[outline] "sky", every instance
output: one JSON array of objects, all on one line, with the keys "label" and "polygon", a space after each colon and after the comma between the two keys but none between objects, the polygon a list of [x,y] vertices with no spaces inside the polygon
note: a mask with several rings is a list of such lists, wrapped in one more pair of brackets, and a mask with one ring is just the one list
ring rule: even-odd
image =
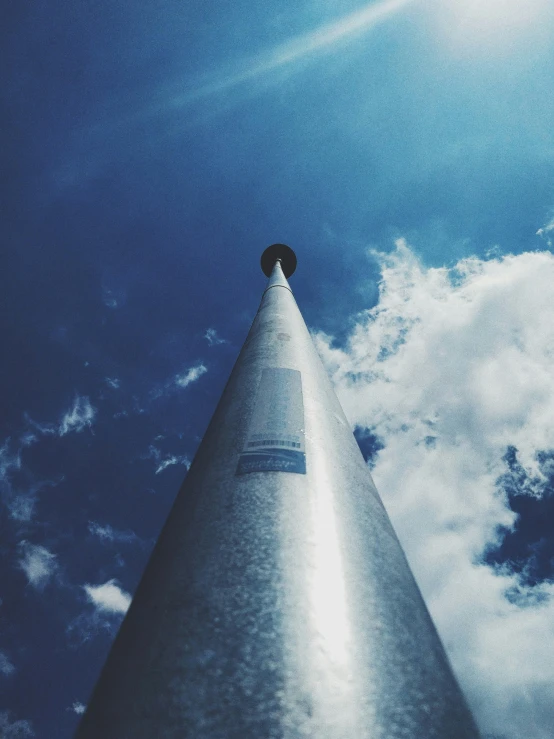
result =
[{"label": "sky", "polygon": [[554,679],[554,299],[554,5],[548,0],[373,0],[298,0],[293,3],[95,0],[84,3],[20,0],[3,4],[1,25],[2,193],[0,495],[0,737],[71,738],[158,534],[247,333],[265,284],[258,258],[268,243],[288,242],[299,258],[291,286],[341,400],[477,721],[486,739],[552,739]]}]

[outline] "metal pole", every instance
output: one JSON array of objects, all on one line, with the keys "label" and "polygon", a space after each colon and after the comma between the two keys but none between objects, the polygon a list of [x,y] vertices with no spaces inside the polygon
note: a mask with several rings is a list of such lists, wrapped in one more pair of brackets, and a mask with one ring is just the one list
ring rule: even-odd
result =
[{"label": "metal pole", "polygon": [[250,331],[206,433],[158,541],[77,732],[77,739],[475,739],[479,736],[407,562],[349,426],[310,337],[287,281],[297,263],[293,251],[283,245],[274,245],[265,251],[261,263],[270,279]]}]

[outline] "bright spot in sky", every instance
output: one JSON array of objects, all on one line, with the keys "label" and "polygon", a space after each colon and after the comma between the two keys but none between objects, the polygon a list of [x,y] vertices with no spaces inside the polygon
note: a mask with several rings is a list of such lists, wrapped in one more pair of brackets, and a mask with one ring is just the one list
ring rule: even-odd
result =
[{"label": "bright spot in sky", "polygon": [[448,0],[439,4],[441,20],[441,30],[447,40],[458,50],[478,50],[493,54],[511,51],[523,41],[527,41],[541,34],[541,26],[545,20],[545,15],[551,16],[551,0],[463,0]]},{"label": "bright spot in sky", "polygon": [[519,0],[466,0],[466,2],[458,5],[466,27],[470,28],[476,32],[498,31],[512,29],[516,31],[537,20],[545,0],[527,0],[523,2]]}]

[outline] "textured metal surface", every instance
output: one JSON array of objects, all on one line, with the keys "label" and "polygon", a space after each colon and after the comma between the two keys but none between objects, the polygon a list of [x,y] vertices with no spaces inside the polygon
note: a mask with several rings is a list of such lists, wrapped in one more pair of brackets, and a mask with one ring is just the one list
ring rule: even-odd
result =
[{"label": "textured metal surface", "polygon": [[[249,334],[202,443],[166,523],[78,731],[78,739],[375,739],[477,739],[478,733],[367,468],[278,263]],[[286,368],[301,372],[306,462],[306,475],[272,471],[236,475],[237,463],[246,441],[263,369]]]}]

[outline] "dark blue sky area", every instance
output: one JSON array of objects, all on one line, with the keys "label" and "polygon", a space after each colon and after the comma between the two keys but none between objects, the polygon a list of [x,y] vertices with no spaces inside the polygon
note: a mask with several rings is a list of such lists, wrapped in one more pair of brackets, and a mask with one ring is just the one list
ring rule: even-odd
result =
[{"label": "dark blue sky area", "polygon": [[[530,478],[518,460],[516,448],[510,447],[505,455],[506,471],[499,481],[499,486],[508,496],[510,507],[518,516],[514,529],[506,532],[499,546],[487,552],[486,560],[490,563],[501,567],[507,565],[520,574],[526,584],[534,585],[545,580],[551,580],[554,575],[554,542],[552,538],[552,523],[554,515],[554,476],[552,472],[552,461],[554,456],[552,452],[539,452],[540,467],[545,477],[545,482]],[[536,495],[537,488],[543,488],[542,497]]]},{"label": "dark blue sky area", "polygon": [[[544,246],[534,234],[547,221],[553,205],[554,29],[545,22],[533,45],[513,38],[508,52],[497,38],[485,54],[448,36],[443,23],[449,2],[414,2],[333,42],[315,41],[314,32],[376,3],[303,0],[291,3],[93,0],[83,2],[5,1],[0,22],[2,126],[2,258],[0,277],[2,491],[0,647],[12,666],[0,674],[0,710],[10,711],[8,722],[28,721],[41,739],[69,738],[79,716],[71,706],[86,702],[121,616],[95,607],[83,587],[112,581],[131,594],[251,323],[265,281],[259,269],[259,254],[270,242],[290,243],[300,262],[291,285],[308,324],[344,340],[355,314],[376,304],[379,269],[367,249],[390,250],[396,237],[405,236],[428,265],[452,264],[471,253],[482,257],[492,248],[515,253]],[[500,560],[527,556],[525,547],[549,537],[534,507],[551,503],[521,501],[516,490],[511,499],[522,517],[525,542],[507,544]],[[32,554],[49,572],[31,581],[20,563]],[[537,571],[542,578],[552,575],[551,558]],[[189,383],[185,378],[190,369],[204,368]],[[369,436],[369,452],[379,449]]]}]

